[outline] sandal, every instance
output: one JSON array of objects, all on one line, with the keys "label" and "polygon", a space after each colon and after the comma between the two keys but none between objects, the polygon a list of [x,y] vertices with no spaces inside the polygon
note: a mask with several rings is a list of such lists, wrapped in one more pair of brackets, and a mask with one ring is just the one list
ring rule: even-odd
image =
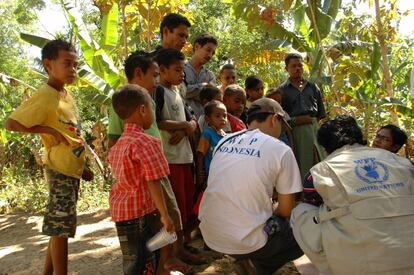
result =
[{"label": "sandal", "polygon": [[169,270],[172,274],[179,272],[185,275],[189,275],[194,274],[194,270],[193,269],[190,265],[186,264],[178,263],[167,263],[166,265],[165,263],[165,268]]},{"label": "sandal", "polygon": [[183,247],[184,245],[184,249],[188,251],[189,253],[198,255],[199,254],[201,253],[201,250],[195,247],[191,246],[188,244],[184,244]]}]

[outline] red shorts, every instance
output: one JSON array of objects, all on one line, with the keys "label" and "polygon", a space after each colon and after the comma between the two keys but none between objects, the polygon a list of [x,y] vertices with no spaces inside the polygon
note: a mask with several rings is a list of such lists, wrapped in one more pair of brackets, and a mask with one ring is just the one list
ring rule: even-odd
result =
[{"label": "red shorts", "polygon": [[180,210],[183,227],[185,227],[190,218],[193,214],[193,197],[195,192],[195,188],[193,178],[192,164],[169,164],[170,173],[169,177],[171,185],[177,201],[178,206]]}]

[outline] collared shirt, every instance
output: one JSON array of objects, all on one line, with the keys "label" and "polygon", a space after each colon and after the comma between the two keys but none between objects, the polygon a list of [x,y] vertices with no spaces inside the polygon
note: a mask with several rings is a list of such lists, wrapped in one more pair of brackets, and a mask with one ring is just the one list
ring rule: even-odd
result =
[{"label": "collared shirt", "polygon": [[185,81],[187,88],[186,98],[188,99],[190,98],[194,98],[198,99],[199,93],[202,87],[203,87],[203,83],[211,83],[211,81],[215,85],[216,81],[214,74],[203,66],[202,67],[199,73],[195,70],[190,61],[186,61],[185,64],[184,68],[185,76]]},{"label": "collared shirt", "polygon": [[169,172],[168,164],[162,152],[160,140],[144,133],[144,131],[139,125],[127,123],[123,133],[118,141],[111,149],[109,155],[109,161],[111,165],[113,174],[116,178],[116,182],[112,187],[109,200],[110,208],[113,221],[125,221],[141,217],[149,213],[153,212],[156,208],[151,196],[148,186],[148,182],[157,180],[162,178],[168,176]]},{"label": "collared shirt", "polygon": [[279,88],[283,91],[282,102],[282,106],[285,111],[292,117],[303,115],[310,115],[319,119],[324,118],[326,115],[325,109],[322,98],[322,94],[315,84],[307,81],[306,80],[304,89],[301,91],[296,88],[291,82],[288,78]]}]

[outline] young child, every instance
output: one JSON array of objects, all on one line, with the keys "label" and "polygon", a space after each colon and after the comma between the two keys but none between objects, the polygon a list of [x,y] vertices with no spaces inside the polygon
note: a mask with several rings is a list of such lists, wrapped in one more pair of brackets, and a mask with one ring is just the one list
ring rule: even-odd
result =
[{"label": "young child", "polygon": [[223,102],[226,107],[227,111],[227,118],[231,126],[231,131],[234,132],[240,131],[246,129],[244,122],[239,119],[243,112],[245,107],[246,99],[246,94],[243,88],[235,84],[231,84],[225,89],[223,98]]},{"label": "young child", "polygon": [[46,181],[49,187],[49,197],[42,229],[42,233],[50,237],[43,274],[67,274],[68,256],[68,237],[74,237],[76,229],[76,207],[80,177],[86,178],[90,171],[85,170],[85,152],[81,135],[81,129],[77,110],[72,94],[65,89],[65,85],[74,83],[77,72],[78,56],[75,48],[70,44],[61,40],[54,40],[47,43],[42,50],[42,59],[43,65],[48,75],[48,81],[29,99],[21,104],[10,116],[5,125],[6,130],[28,133],[35,133],[40,135],[44,148],[44,160]]},{"label": "young child", "polygon": [[[204,107],[208,102],[209,102],[213,100],[217,100],[221,102],[223,101],[223,96],[218,88],[212,85],[207,85],[202,88],[202,89],[200,93],[200,99]],[[205,119],[205,115],[203,113],[198,120],[198,123],[200,132],[201,134],[208,125]],[[231,128],[230,124],[227,119],[226,125],[223,130],[227,133],[231,133]]]},{"label": "young child", "polygon": [[227,86],[231,85],[236,83],[236,76],[237,78],[236,70],[234,65],[230,63],[227,63],[220,68],[219,75],[219,79],[221,83],[221,85],[217,88],[219,88],[222,94],[224,94],[224,90],[225,90]]},{"label": "young child", "polygon": [[250,76],[246,78],[245,83],[245,89],[247,97],[246,106],[247,109],[250,108],[252,102],[263,97],[264,89],[263,81],[259,78],[256,76]]},{"label": "young child", "polygon": [[221,102],[217,100],[212,100],[206,104],[204,108],[205,114],[205,120],[208,125],[203,131],[197,149],[197,186],[199,190],[203,190],[207,179],[210,165],[213,156],[212,154],[215,147],[223,136],[225,136],[225,132],[224,129],[227,123],[227,111],[225,105]]},{"label": "young child", "polygon": [[[129,84],[136,84],[142,87],[153,97],[159,76],[159,68],[157,64],[148,53],[140,51],[136,51],[127,58],[124,65],[125,71]],[[177,231],[182,231],[182,226],[179,208],[168,177],[161,178],[161,185],[168,212],[174,223],[174,226]],[[163,247],[160,251],[159,270],[163,269],[165,265],[167,269],[173,268],[177,270],[184,271],[189,270],[189,267],[182,263],[178,259],[178,253],[177,244],[174,244],[174,252],[173,254],[171,245]],[[124,130],[124,122],[115,112],[111,107],[109,112],[108,135],[109,139],[108,146],[110,148],[117,142]],[[158,139],[162,139],[155,119],[149,129],[145,129],[145,133]],[[155,111],[155,103],[151,98],[151,103]]]},{"label": "young child", "polygon": [[150,96],[138,86],[129,84],[123,87],[112,96],[112,104],[116,113],[125,123],[125,128],[120,138],[111,149],[108,157],[116,183],[112,186],[109,201],[112,219],[115,223],[123,256],[123,264],[124,274],[143,274],[151,270],[155,272],[155,255],[146,249],[146,243],[155,233],[155,220],[154,213],[157,208],[160,215],[160,221],[168,232],[174,232],[174,225],[168,213],[161,186],[161,179],[169,174],[168,164],[162,152],[160,140],[144,133],[144,130],[149,129],[154,119],[154,113]]},{"label": "young child", "polygon": [[[160,85],[157,89],[155,94],[157,108],[156,113],[157,121],[161,134],[164,153],[168,162],[170,170],[170,181],[180,210],[184,232],[177,232],[177,241],[181,243],[185,234],[187,240],[190,238],[191,228],[193,200],[195,189],[193,177],[193,154],[189,139],[194,133],[197,127],[196,119],[187,110],[184,102],[177,88],[184,79],[184,55],[180,52],[174,49],[163,49],[159,51],[156,60],[160,69]],[[200,264],[206,262],[202,258],[183,250],[181,259],[186,262],[192,264]]]},{"label": "young child", "polygon": [[186,102],[192,109],[197,119],[204,113],[204,109],[199,97],[202,87],[208,84],[215,84],[216,80],[214,74],[203,66],[210,61],[214,54],[217,47],[217,40],[209,34],[202,34],[195,39],[193,47],[193,54],[190,61],[185,62],[184,73],[185,71],[185,81],[187,89],[186,94]]},{"label": "young child", "polygon": [[[294,147],[292,131],[290,127],[288,129],[288,125],[283,124],[283,126],[279,139],[292,148],[293,152],[294,151]],[[270,98],[276,101],[281,105],[282,105],[283,90],[276,88],[272,88],[267,91],[266,96],[268,98]],[[285,114],[287,122],[288,121],[290,120],[289,116],[286,112]]]}]

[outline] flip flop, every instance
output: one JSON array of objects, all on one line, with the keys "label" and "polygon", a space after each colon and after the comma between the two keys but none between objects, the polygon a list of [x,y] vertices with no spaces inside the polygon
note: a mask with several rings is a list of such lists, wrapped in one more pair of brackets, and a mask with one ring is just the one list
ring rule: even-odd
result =
[{"label": "flip flop", "polygon": [[178,272],[185,275],[190,275],[194,274],[194,270],[193,269],[190,265],[178,263],[167,263],[166,265],[165,263],[165,268],[169,270],[171,274],[175,275],[179,275],[176,273]]}]

